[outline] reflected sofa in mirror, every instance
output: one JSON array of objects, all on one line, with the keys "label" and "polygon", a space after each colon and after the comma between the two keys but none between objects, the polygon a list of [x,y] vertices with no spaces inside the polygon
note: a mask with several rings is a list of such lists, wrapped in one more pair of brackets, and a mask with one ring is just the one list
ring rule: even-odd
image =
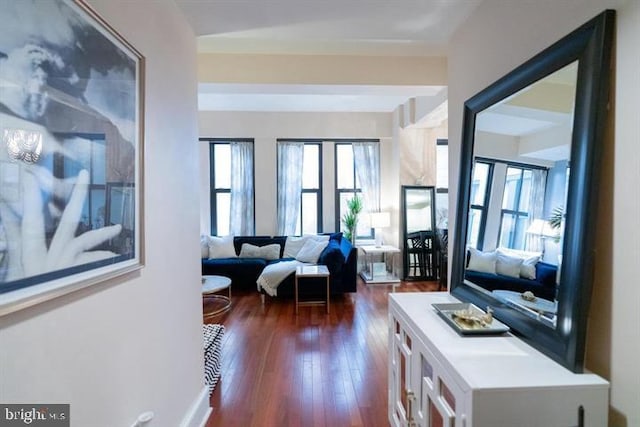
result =
[{"label": "reflected sofa in mirror", "polygon": [[594,228],[596,219],[599,161],[606,118],[614,11],[606,11],[534,57],[470,99],[465,103],[460,170],[460,186],[452,255],[451,292],[461,300],[471,302],[483,308],[492,307],[495,316],[532,345],[576,373],[583,370],[586,322],[591,296]]},{"label": "reflected sofa in mirror", "polygon": [[406,185],[401,187],[401,212],[404,226],[403,235],[403,266],[404,280],[436,280],[438,269],[436,251],[435,228],[435,186],[410,186]]}]

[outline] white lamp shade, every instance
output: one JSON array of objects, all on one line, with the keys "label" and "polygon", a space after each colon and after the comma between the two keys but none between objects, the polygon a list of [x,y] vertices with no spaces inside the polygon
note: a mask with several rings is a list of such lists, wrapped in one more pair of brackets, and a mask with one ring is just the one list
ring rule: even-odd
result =
[{"label": "white lamp shade", "polygon": [[372,228],[385,228],[391,226],[391,218],[389,212],[376,212],[370,214],[370,220]]},{"label": "white lamp shade", "polygon": [[557,234],[555,230],[551,226],[548,221],[541,219],[534,219],[531,224],[526,231],[526,233],[535,235],[543,237],[555,237]]}]

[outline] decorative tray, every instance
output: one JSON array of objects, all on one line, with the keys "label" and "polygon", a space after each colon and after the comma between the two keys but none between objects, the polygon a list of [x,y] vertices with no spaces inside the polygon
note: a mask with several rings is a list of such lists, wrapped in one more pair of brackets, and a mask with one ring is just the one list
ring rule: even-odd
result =
[{"label": "decorative tray", "polygon": [[469,303],[447,303],[443,304],[432,304],[437,313],[455,330],[462,335],[484,335],[501,334],[510,331],[508,326],[493,318],[492,313],[483,311],[473,304]]}]

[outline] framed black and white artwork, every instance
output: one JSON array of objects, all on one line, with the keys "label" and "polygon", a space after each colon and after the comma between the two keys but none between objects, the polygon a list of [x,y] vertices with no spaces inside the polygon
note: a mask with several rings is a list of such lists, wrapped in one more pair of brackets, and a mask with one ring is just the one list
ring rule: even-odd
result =
[{"label": "framed black and white artwork", "polygon": [[143,264],[142,229],[143,91],[144,59],[141,54],[81,0],[0,0],[0,316],[140,268]]}]

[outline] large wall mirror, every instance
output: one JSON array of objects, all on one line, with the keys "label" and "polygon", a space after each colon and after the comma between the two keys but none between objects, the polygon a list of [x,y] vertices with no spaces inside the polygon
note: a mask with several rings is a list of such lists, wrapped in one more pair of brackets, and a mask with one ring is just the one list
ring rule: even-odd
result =
[{"label": "large wall mirror", "polygon": [[465,104],[461,156],[460,185],[453,252],[451,291],[453,295],[484,308],[490,306],[498,319],[510,325],[513,331],[535,347],[576,373],[583,370],[586,324],[592,286],[593,250],[600,154],[607,111],[614,11],[606,11],[556,43],[470,99]]}]

